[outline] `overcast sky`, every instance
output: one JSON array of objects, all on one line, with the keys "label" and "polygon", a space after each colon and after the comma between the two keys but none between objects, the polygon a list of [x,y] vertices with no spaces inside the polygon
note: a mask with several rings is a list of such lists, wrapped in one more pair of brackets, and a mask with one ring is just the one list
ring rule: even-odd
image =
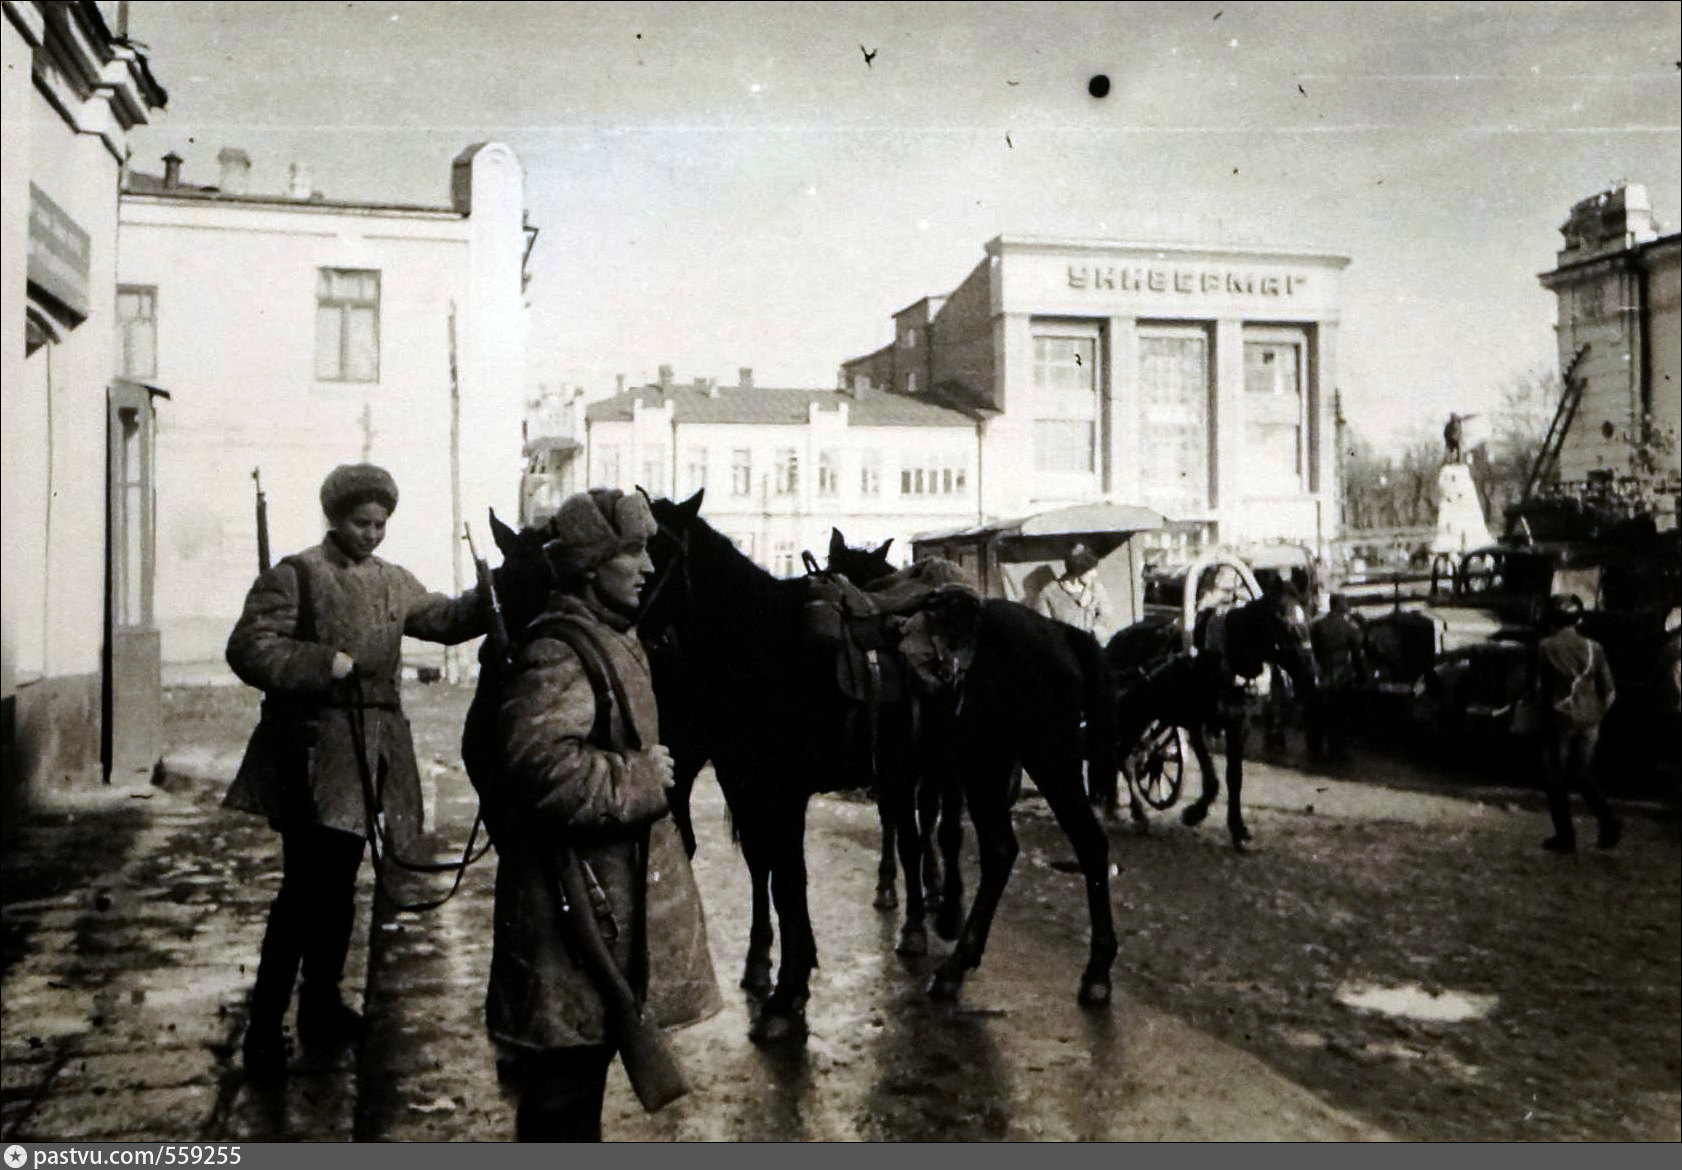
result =
[{"label": "overcast sky", "polygon": [[[648,378],[659,363],[730,381],[744,364],[762,385],[833,386],[838,363],[887,342],[893,309],[956,286],[999,233],[1316,248],[1348,255],[1338,381],[1355,427],[1379,439],[1439,425],[1450,409],[1485,410],[1512,376],[1554,366],[1554,301],[1534,277],[1551,266],[1568,206],[1622,179],[1645,184],[1667,231],[1682,221],[1681,4],[1489,4],[868,4],[172,3],[138,0],[130,19],[171,99],[166,114],[131,140],[143,169],[171,148],[184,155],[188,181],[215,183],[217,149],[241,145],[253,156],[252,190],[283,191],[293,161],[330,197],[447,203],[449,161],[468,142],[505,140],[525,162],[531,219],[543,229],[532,264],[531,381],[609,387],[616,372]],[[1098,72],[1114,82],[1103,100],[1087,93]]]}]

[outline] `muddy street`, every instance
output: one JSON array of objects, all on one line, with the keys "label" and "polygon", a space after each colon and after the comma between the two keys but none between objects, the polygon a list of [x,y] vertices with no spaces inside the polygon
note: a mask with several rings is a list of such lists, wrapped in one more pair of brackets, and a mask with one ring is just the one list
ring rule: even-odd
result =
[{"label": "muddy street", "polygon": [[[696,1091],[656,1116],[644,1115],[617,1068],[611,1077],[605,1129],[609,1140],[1079,1140],[1268,1138],[1677,1139],[1680,1128],[1679,838],[1675,819],[1635,815],[1617,852],[1558,858],[1536,849],[1547,820],[1524,793],[1434,794],[1331,779],[1257,763],[1246,794],[1257,848],[1239,856],[1211,824],[1194,831],[1160,815],[1149,833],[1110,827],[1119,953],[1112,1006],[1092,1013],[1074,1002],[1088,934],[1084,899],[1063,836],[1032,793],[1017,808],[1022,849],[983,963],[954,1005],[929,1001],[923,986],[948,944],[915,961],[893,955],[899,915],[870,909],[878,836],[874,805],[845,797],[813,801],[807,834],[812,910],[819,950],[805,1046],[763,1051],[747,1041],[748,1005],[735,987],[747,939],[747,881],[716,785],[705,774],[696,789],[697,869],[726,1010],[675,1038]],[[277,867],[261,822],[215,807],[256,705],[236,689],[171,694],[174,776],[167,787],[109,808],[39,816],[6,853],[5,1136],[161,1135],[212,1138],[507,1139],[513,1126],[482,1026],[494,856],[471,871],[461,895],[433,914],[363,914],[351,985],[365,984],[371,1034],[356,1052],[299,1065],[283,1090],[259,1092],[245,1080],[236,1057],[247,985]],[[454,750],[467,692],[437,685],[407,694],[442,851],[461,847],[475,806]]]}]

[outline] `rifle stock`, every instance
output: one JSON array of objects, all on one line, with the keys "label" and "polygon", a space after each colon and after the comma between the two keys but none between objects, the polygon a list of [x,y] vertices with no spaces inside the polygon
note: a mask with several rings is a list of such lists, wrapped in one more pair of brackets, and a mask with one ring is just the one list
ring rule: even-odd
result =
[{"label": "rifle stock", "polygon": [[654,1112],[690,1091],[690,1087],[661,1030],[638,1005],[636,997],[601,936],[579,859],[570,849],[560,847],[556,865],[563,902],[561,912],[563,926],[585,971],[600,995],[631,1086],[647,1112]]},{"label": "rifle stock", "polygon": [[497,665],[505,670],[511,663],[511,643],[492,572],[486,560],[479,556],[469,525],[464,522],[463,529],[474,565],[476,582],[480,596],[480,602],[485,612],[487,643]]}]

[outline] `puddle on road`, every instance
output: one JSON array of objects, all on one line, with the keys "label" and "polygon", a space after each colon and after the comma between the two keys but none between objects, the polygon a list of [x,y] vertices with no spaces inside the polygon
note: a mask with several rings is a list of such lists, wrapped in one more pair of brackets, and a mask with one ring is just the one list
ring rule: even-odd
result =
[{"label": "puddle on road", "polygon": [[1363,984],[1343,984],[1335,993],[1336,1000],[1346,1006],[1389,1016],[1422,1021],[1454,1023],[1483,1018],[1490,1013],[1498,1002],[1498,997],[1450,990],[1434,994],[1415,983],[1392,987],[1380,987]]}]

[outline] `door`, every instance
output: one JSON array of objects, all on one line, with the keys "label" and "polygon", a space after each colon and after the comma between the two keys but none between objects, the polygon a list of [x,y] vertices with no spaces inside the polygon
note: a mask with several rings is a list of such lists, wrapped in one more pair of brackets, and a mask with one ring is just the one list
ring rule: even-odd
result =
[{"label": "door", "polygon": [[107,668],[105,675],[106,779],[127,782],[150,771],[161,754],[161,680],[159,634],[154,620],[153,593],[155,565],[155,415],[151,388],[121,379],[112,383],[108,393],[107,602]]}]

